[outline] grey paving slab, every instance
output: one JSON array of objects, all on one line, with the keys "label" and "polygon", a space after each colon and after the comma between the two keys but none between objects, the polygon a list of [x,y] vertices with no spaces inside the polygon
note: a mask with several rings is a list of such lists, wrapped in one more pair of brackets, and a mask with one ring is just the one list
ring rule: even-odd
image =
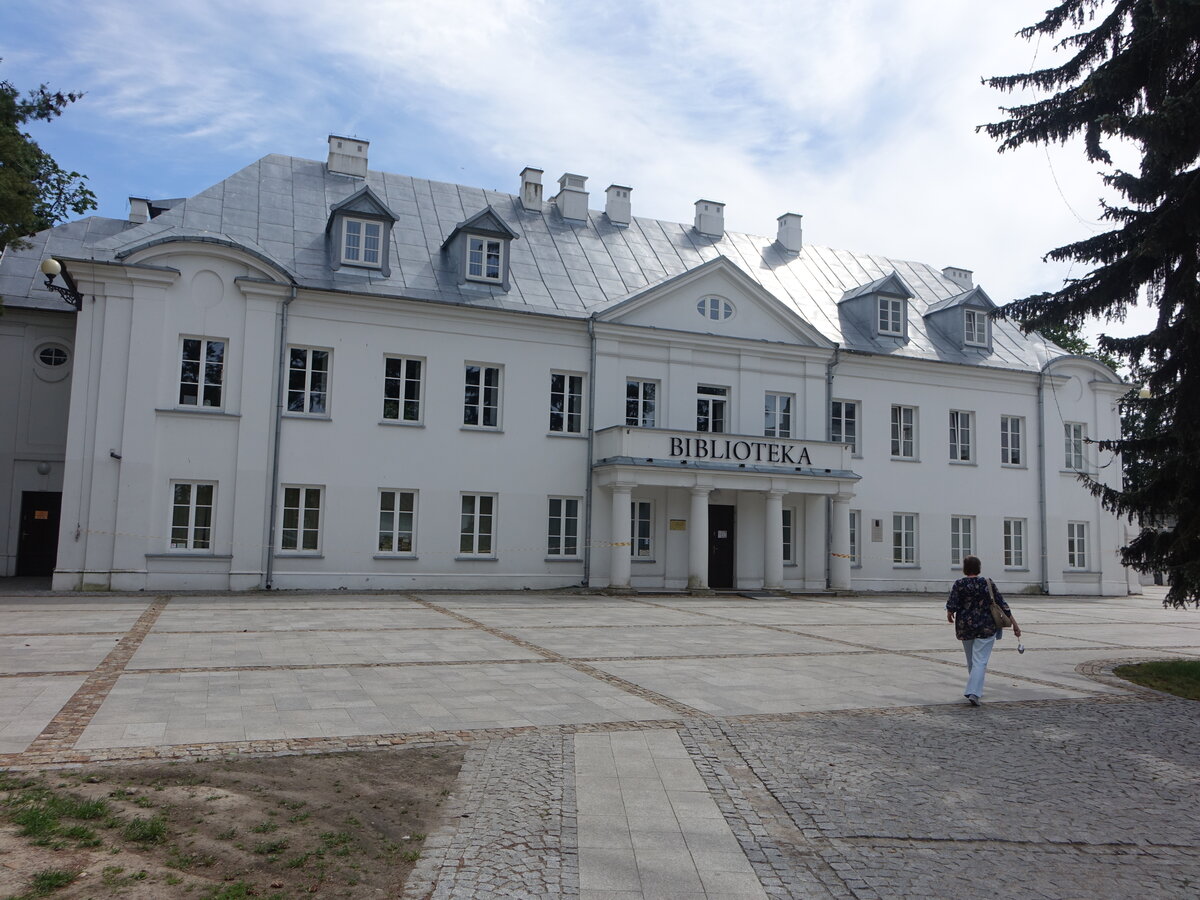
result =
[{"label": "grey paving slab", "polygon": [[1072,626],[1063,625],[1039,626],[1037,633],[1051,637],[1069,637],[1112,646],[1145,647],[1200,647],[1200,631],[1172,624],[1145,624],[1111,623],[1101,624],[1086,623]]},{"label": "grey paving slab", "polygon": [[[1016,642],[1006,638],[1003,646],[996,646],[989,663],[986,680],[988,699],[997,699],[993,694],[993,675],[1008,675],[1053,682],[1066,688],[1072,688],[1091,692],[1121,694],[1126,692],[1119,687],[1104,684],[1074,671],[1078,664],[1113,656],[1111,649],[1075,649],[1071,650],[1045,649],[1029,643],[1031,639],[1026,637],[1027,652],[1023,654],[1016,653]],[[965,661],[962,649],[951,651],[921,652],[922,656],[943,660],[957,664]],[[966,672],[964,667],[960,673],[962,682],[966,680]],[[1140,652],[1130,651],[1128,657],[1139,656]],[[1158,657],[1162,654],[1149,654]]]},{"label": "grey paving slab", "polygon": [[128,669],[197,668],[252,666],[324,665],[363,663],[434,662],[438,661],[539,659],[538,654],[523,649],[510,642],[480,631],[455,628],[440,630],[354,632],[315,631],[307,632],[263,632],[227,634],[188,633],[172,634],[150,633],[129,662]]},{"label": "grey paving slab", "polygon": [[268,594],[179,595],[172,597],[171,608],[196,607],[207,610],[226,609],[315,609],[326,608],[344,610],[379,608],[424,608],[406,595],[382,593],[378,594],[346,593],[314,594],[306,593],[275,592]]},{"label": "grey paving slab", "polygon": [[127,673],[121,676],[77,744],[81,748],[120,747],[301,737],[338,736],[676,719],[664,709],[559,663],[513,664],[215,672]]},{"label": "grey paving slab", "polygon": [[6,609],[0,610],[0,634],[8,635],[21,634],[72,634],[114,632],[125,633],[137,621],[144,609],[127,607],[123,609],[90,610],[80,609],[32,609],[22,610]]},{"label": "grey paving slab", "polygon": [[28,635],[0,635],[0,674],[21,673],[83,671],[94,669],[114,647],[122,635],[81,635],[65,634],[43,635],[32,634]]},{"label": "grey paving slab", "polygon": [[912,624],[917,617],[908,611],[887,607],[881,610],[869,610],[816,602],[764,601],[756,605],[756,601],[748,601],[741,605],[730,605],[726,602],[701,605],[690,607],[673,603],[672,608],[732,621],[750,624],[774,625],[865,624]]},{"label": "grey paving slab", "polygon": [[49,611],[68,612],[108,612],[126,610],[144,611],[152,602],[152,598],[137,598],[98,596],[81,599],[77,595],[25,596],[0,596],[0,622],[11,612],[45,612]]},{"label": "grey paving slab", "polygon": [[230,608],[218,611],[193,606],[176,608],[173,604],[160,615],[153,628],[154,632],[191,632],[240,631],[259,632],[333,629],[366,631],[380,629],[425,628],[469,628],[449,615],[414,604],[391,607],[341,608],[324,607],[252,608]]},{"label": "grey paving slab", "polygon": [[506,630],[517,637],[567,656],[595,658],[632,656],[669,657],[705,655],[773,653],[815,653],[844,652],[845,647],[819,638],[748,626],[706,624],[700,627],[693,626],[639,627],[543,629],[512,628]]},{"label": "grey paving slab", "polygon": [[24,678],[7,678],[0,681],[0,753],[18,753],[23,751],[41,732],[83,683],[85,676],[40,676]]},{"label": "grey paving slab", "polygon": [[[851,625],[828,625],[816,626],[784,625],[779,627],[804,635],[883,649],[900,651],[933,650],[952,648],[961,650],[961,645],[955,636],[954,626],[946,622],[944,613],[940,621],[921,624]],[[1026,643],[1033,641],[1047,647],[1076,648],[1098,648],[1098,644],[1094,641],[1048,634],[1036,626],[1021,624],[1027,637]]]},{"label": "grey paving slab", "polygon": [[658,626],[662,625],[697,626],[720,624],[717,620],[707,619],[690,612],[644,606],[626,603],[622,605],[608,605],[597,607],[577,605],[550,605],[534,607],[461,607],[457,610],[486,625],[511,630],[517,628],[579,626]]}]

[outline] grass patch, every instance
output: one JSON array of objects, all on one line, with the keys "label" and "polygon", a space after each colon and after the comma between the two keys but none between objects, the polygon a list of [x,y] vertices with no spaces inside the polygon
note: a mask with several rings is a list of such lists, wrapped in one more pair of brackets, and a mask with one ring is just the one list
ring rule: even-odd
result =
[{"label": "grass patch", "polygon": [[61,869],[47,869],[35,873],[31,879],[32,896],[44,896],[60,889],[72,883],[78,876],[80,872]]},{"label": "grass patch", "polygon": [[163,843],[166,839],[167,831],[166,822],[164,818],[158,816],[151,818],[135,818],[127,823],[123,832],[125,839],[134,843],[146,845]]},{"label": "grass patch", "polygon": [[1192,660],[1161,660],[1115,667],[1114,674],[1124,679],[1140,685],[1188,699],[1200,700],[1200,661]]}]

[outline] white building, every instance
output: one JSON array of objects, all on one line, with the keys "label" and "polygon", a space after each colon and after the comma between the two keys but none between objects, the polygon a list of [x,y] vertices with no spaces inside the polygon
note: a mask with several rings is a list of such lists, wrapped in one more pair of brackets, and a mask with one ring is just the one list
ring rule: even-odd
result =
[{"label": "white building", "polygon": [[[368,170],[366,141],[331,136],[327,163],[269,155],[202,193],[179,201],[132,200],[130,222],[93,218],[47,231],[0,262],[4,384],[0,417],[4,574],[52,551],[28,524],[59,519],[54,588],[139,590],[294,588],[541,588],[945,590],[972,551],[1004,590],[1123,595],[1129,587],[1118,557],[1123,529],[1075,479],[1081,469],[1117,485],[1121,467],[1090,441],[1119,434],[1117,400],[1128,388],[1108,369],[987,316],[995,305],[968,272],[803,244],[799,215],[780,215],[775,239],[725,232],[722,203],[699,200],[692,225],[632,217],[630,187],[609,186],[603,213],[590,208],[586,177],[564,173],[555,198],[542,199],[541,169],[524,169],[516,196]],[[37,265],[55,256],[84,298],[78,313],[45,289]]]}]

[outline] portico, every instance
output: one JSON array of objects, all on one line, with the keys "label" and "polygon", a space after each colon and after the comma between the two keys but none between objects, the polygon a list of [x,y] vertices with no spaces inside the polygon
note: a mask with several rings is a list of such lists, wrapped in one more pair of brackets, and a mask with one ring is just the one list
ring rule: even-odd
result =
[{"label": "portico", "polygon": [[594,485],[610,502],[597,502],[593,531],[595,551],[592,584],[614,588],[655,587],[701,591],[713,589],[848,589],[850,585],[850,502],[858,476],[846,467],[847,448],[840,443],[687,432],[617,426],[596,432],[593,472]]}]

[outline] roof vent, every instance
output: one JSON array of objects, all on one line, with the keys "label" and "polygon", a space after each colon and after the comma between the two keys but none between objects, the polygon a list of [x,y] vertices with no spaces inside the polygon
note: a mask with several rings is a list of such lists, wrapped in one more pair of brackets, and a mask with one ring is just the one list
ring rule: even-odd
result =
[{"label": "roof vent", "polygon": [[573,220],[586,221],[588,217],[588,194],[585,189],[587,177],[566,172],[559,179],[560,190],[554,199],[563,218]]},{"label": "roof vent", "polygon": [[947,267],[942,270],[943,276],[960,286],[965,290],[969,290],[974,286],[973,281],[973,271],[956,267]]},{"label": "roof vent", "polygon": [[610,222],[615,225],[628,226],[631,221],[631,188],[627,186],[615,185],[609,186],[606,190],[606,201],[605,212]]},{"label": "roof vent", "polygon": [[364,178],[367,174],[369,141],[330,134],[327,167],[328,172]]},{"label": "roof vent", "polygon": [[532,167],[524,167],[519,176],[521,180],[520,201],[523,208],[527,211],[540,213],[543,208],[543,188],[541,180],[544,170]]},{"label": "roof vent", "polygon": [[803,215],[792,213],[786,213],[778,217],[778,225],[777,242],[787,251],[793,253],[799,253],[803,247],[801,219]]},{"label": "roof vent", "polygon": [[697,201],[695,205],[695,230],[702,235],[718,238],[724,234],[723,211],[726,204],[702,199]]},{"label": "roof vent", "polygon": [[150,202],[147,198],[129,197],[129,212],[128,221],[135,223],[143,223],[149,221],[151,217]]}]

